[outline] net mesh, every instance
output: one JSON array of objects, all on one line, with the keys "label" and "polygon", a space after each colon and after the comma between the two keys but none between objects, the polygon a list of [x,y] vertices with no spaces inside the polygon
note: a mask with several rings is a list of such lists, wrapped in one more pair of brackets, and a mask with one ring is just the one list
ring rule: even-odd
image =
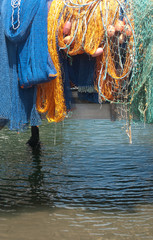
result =
[{"label": "net mesh", "polygon": [[130,93],[131,105],[130,112],[134,114],[139,118],[137,119],[143,120],[149,123],[153,123],[153,46],[152,42],[153,36],[153,1],[139,1],[133,0],[133,12],[135,29],[136,49],[136,60],[135,58],[136,65],[133,76],[131,86]]},{"label": "net mesh", "polygon": [[152,43],[153,7],[153,2],[146,0],[80,0],[53,0],[50,10],[51,15],[49,17],[50,21],[52,28],[52,32],[56,38],[49,38],[49,44],[55,42],[57,47],[50,50],[51,57],[57,56],[58,50],[62,51],[69,57],[85,53],[96,59],[94,82],[94,86],[99,95],[99,102],[107,101],[118,104],[124,108],[124,112],[129,114],[131,119],[134,115],[148,122],[153,122],[152,103],[152,76],[153,72],[152,70],[153,50]]},{"label": "net mesh", "polygon": [[[58,122],[64,119],[67,113],[65,90],[65,84],[69,81],[62,79],[69,77],[67,73],[63,73],[64,69],[61,58],[68,59],[70,63],[76,56],[80,56],[81,61],[84,61],[83,56],[87,56],[91,59],[94,59],[94,68],[89,75],[93,77],[94,79],[92,84],[84,84],[82,88],[90,87],[93,93],[98,95],[99,103],[108,102],[115,104],[118,114],[121,118],[125,117],[130,121],[136,118],[149,123],[153,123],[153,46],[152,42],[153,36],[153,0],[51,0],[47,1],[50,2],[48,16],[48,50],[57,72],[57,77],[50,82],[37,85],[37,95],[35,98],[35,88],[31,88],[26,90],[20,88],[17,81],[16,62],[16,52],[15,48],[11,47],[10,54],[6,53],[9,49],[4,32],[3,23],[0,32],[0,39],[1,43],[0,52],[2,56],[0,68],[1,78],[1,93],[7,92],[2,98],[0,106],[0,118],[10,120],[12,125],[11,129],[20,129],[24,124],[38,125],[40,121],[40,117],[38,113],[43,113],[49,122]],[[14,73],[16,74],[12,81],[8,76]],[[1,15],[0,11],[0,22],[2,22]],[[0,7],[2,4],[2,0],[0,0]]]}]

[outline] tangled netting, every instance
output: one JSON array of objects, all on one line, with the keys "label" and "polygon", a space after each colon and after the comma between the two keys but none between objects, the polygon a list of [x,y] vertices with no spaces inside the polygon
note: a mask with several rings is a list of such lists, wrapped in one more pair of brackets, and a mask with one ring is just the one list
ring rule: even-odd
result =
[{"label": "tangled netting", "polygon": [[[57,95],[59,96],[58,89],[62,89],[62,81],[60,63],[58,55],[58,51],[63,51],[69,57],[85,53],[96,59],[94,86],[99,95],[99,102],[106,101],[113,103],[118,103],[125,106],[126,111],[132,115],[136,115],[144,118],[149,122],[153,122],[153,92],[152,76],[153,56],[152,37],[153,4],[151,0],[53,0],[48,15],[48,43],[49,51],[58,73],[57,82],[59,86],[57,87]],[[42,111],[51,108],[54,103],[49,102],[49,84],[55,83],[46,83],[46,89],[39,87],[37,102],[38,110]],[[62,114],[65,114],[63,96],[56,99],[56,103],[61,113],[59,119],[62,119]],[[46,100],[41,102],[43,98],[43,91]],[[51,119],[50,114],[47,119]]]},{"label": "tangled netting", "polygon": [[136,45],[135,68],[133,71],[133,76],[130,87],[130,108],[131,114],[137,115],[138,119],[143,120],[149,123],[153,123],[153,0],[143,0],[139,1],[137,0],[133,0],[133,10],[132,12],[134,20],[134,25]]},{"label": "tangled netting", "polygon": [[[125,11],[125,3],[122,1],[117,1],[111,0],[109,1],[106,0],[102,1],[84,1],[84,4],[78,4],[78,1],[64,1],[65,7],[63,8],[63,12],[59,22],[58,37],[58,42],[60,49],[63,49],[69,56],[84,53],[84,52],[96,58],[96,66],[95,87],[99,94],[100,100],[107,100],[115,102],[123,101],[122,97],[125,95],[124,91],[128,88],[129,82],[129,76],[133,67],[135,50],[134,40],[133,23],[129,3]],[[72,25],[70,33],[63,34],[63,29],[67,27],[65,24]]]}]

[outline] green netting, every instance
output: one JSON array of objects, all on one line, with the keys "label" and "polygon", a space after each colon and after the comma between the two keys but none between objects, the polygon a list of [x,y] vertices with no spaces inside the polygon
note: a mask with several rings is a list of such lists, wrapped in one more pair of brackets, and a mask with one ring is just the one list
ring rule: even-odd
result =
[{"label": "green netting", "polygon": [[131,90],[130,95],[131,101],[130,108],[131,112],[139,118],[137,119],[143,120],[149,123],[153,123],[153,1],[145,0],[133,0],[132,3],[133,7],[134,27],[135,31],[136,49],[136,68],[134,69],[134,73],[133,78],[131,82]]}]

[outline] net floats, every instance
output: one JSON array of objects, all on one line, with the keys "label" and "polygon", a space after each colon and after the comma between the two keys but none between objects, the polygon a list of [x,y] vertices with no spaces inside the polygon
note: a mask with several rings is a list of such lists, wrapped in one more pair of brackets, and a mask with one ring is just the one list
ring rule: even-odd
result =
[{"label": "net floats", "polygon": [[132,29],[130,25],[128,23],[127,25],[127,20],[125,19],[124,18],[122,22],[122,20],[117,20],[114,26],[112,25],[108,25],[107,29],[107,33],[108,37],[113,37],[116,33],[119,34],[119,43],[122,44],[125,38],[125,36],[130,37],[132,36]]},{"label": "net floats", "polygon": [[70,21],[67,21],[64,26],[63,29],[63,34],[65,35],[69,35],[71,31],[71,27],[72,25]]},{"label": "net floats", "polygon": [[103,51],[103,48],[99,47],[95,52],[95,53],[90,56],[95,57],[97,57],[101,55],[102,55]]},{"label": "net floats", "polygon": [[124,28],[124,32],[127,37],[131,37],[132,33],[132,29],[131,29],[130,25],[126,25]]},{"label": "net floats", "polygon": [[109,37],[113,37],[115,33],[115,27],[112,25],[108,25],[107,30],[107,34]]},{"label": "net floats", "polygon": [[125,25],[124,24],[122,20],[117,20],[114,27],[115,27],[115,31],[118,32],[122,32],[124,28]]},{"label": "net floats", "polygon": [[72,40],[72,36],[67,36],[63,39],[65,44],[69,45],[70,44]]}]

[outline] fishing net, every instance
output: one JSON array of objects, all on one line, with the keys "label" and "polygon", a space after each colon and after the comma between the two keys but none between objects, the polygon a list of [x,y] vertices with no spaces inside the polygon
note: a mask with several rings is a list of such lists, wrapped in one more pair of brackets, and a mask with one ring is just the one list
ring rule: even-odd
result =
[{"label": "fishing net", "polygon": [[152,73],[153,52],[152,41],[152,26],[153,4],[151,0],[94,0],[53,0],[50,9],[48,19],[48,24],[50,27],[48,33],[48,39],[49,51],[54,62],[55,55],[56,69],[61,77],[61,70],[58,55],[58,51],[62,52],[67,58],[72,59],[76,55],[86,54],[96,59],[94,74],[94,87],[98,94],[100,103],[105,101],[116,104],[122,108],[128,117],[133,118],[134,115],[149,122],[153,122],[152,103]]},{"label": "fishing net", "polygon": [[[115,105],[118,113],[121,117],[126,117],[129,121],[136,118],[151,123],[153,122],[153,47],[152,43],[153,35],[153,0],[53,0],[49,6],[48,19],[48,51],[52,60],[57,72],[57,77],[48,83],[38,84],[36,88],[25,89],[21,89],[17,82],[18,77],[16,51],[15,45],[7,44],[3,23],[0,33],[1,46],[0,51],[2,56],[0,69],[1,75],[1,91],[2,99],[0,109],[0,118],[5,119],[11,119],[12,129],[20,129],[22,125],[28,124],[31,119],[31,125],[38,125],[40,121],[40,117],[38,112],[43,114],[47,118],[49,122],[58,122],[64,119],[67,113],[67,106],[66,93],[65,89],[70,86],[68,72],[64,72],[67,67],[66,65],[68,61],[73,69],[74,65],[76,70],[72,69],[80,79],[79,85],[81,94],[89,87],[92,94],[97,94],[99,103],[108,102]],[[2,11],[0,7],[0,21],[2,22],[1,14],[6,21],[7,19],[12,28],[12,19],[4,16],[8,11]],[[12,9],[10,5],[10,15],[12,17]],[[37,87],[37,101],[35,97]],[[4,0],[0,0],[0,6]],[[40,61],[40,69],[42,69],[42,65]],[[75,58],[77,63],[73,64]],[[89,73],[84,75],[84,71]],[[31,32],[29,28],[28,34]],[[86,92],[88,96],[90,92]],[[40,58],[41,62],[44,59]],[[81,65],[81,68],[76,69]],[[6,53],[10,51],[10,54]],[[7,92],[7,94],[2,93]]]},{"label": "fishing net", "polygon": [[130,91],[130,102],[131,100],[130,110],[131,114],[135,115],[139,119],[151,123],[153,122],[153,39],[153,1],[149,0],[137,1],[133,0],[133,14],[134,20],[135,36],[136,48],[135,67],[133,77],[131,82]]},{"label": "fishing net", "polygon": [[[47,118],[49,122],[58,122],[62,120],[63,120],[66,115],[66,108],[64,96],[63,92],[64,86],[63,88],[62,72],[56,41],[56,30],[58,27],[58,20],[60,13],[63,9],[63,5],[57,5],[58,1],[53,1],[48,14],[48,47],[49,53],[52,59],[52,60],[57,72],[57,77],[53,80],[48,83],[42,84],[40,84],[37,88],[37,110],[41,113],[46,113],[46,118]],[[54,9],[52,13],[52,8]]]}]

